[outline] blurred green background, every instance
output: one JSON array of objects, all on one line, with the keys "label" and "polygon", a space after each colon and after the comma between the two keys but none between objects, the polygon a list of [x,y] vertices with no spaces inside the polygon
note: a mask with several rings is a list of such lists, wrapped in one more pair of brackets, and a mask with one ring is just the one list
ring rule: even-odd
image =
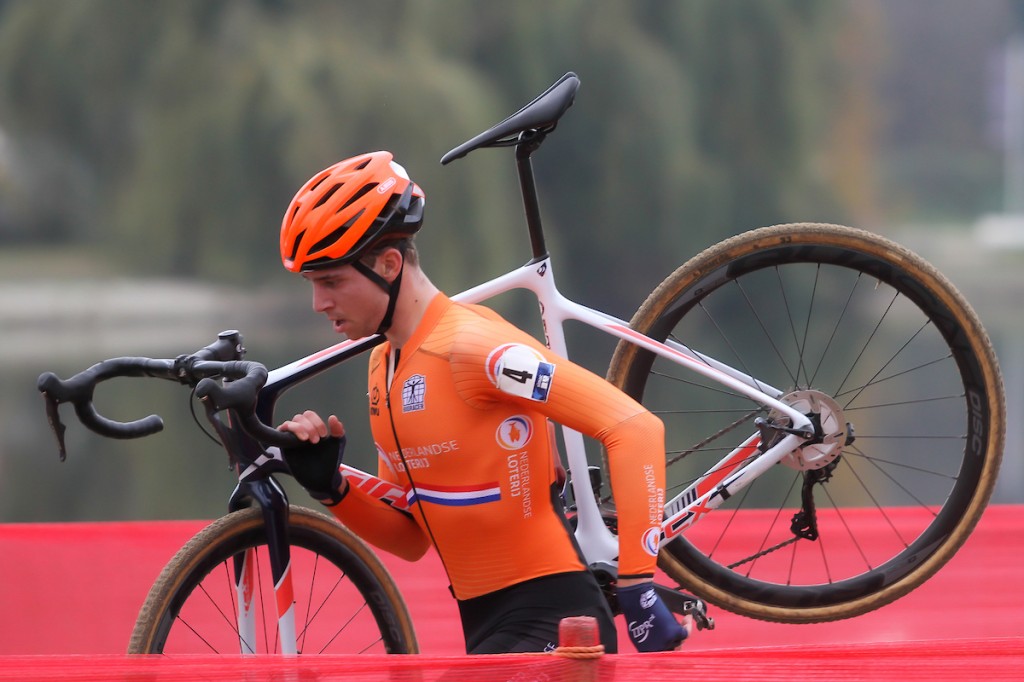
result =
[{"label": "blurred green background", "polygon": [[[1020,297],[1024,292],[1024,222],[1024,74],[1014,71],[1024,27],[1024,8],[1012,0],[687,0],[557,0],[487,3],[464,0],[380,0],[374,3],[283,0],[8,0],[0,2],[0,462],[0,522],[209,517],[221,515],[234,481],[222,453],[191,424],[187,391],[172,383],[126,381],[104,386],[96,399],[101,411],[122,420],[159,412],[168,424],[163,433],[140,441],[108,441],[69,423],[69,461],[59,465],[34,380],[45,369],[67,376],[101,359],[119,355],[175,356],[207,344],[221,329],[241,328],[251,358],[276,366],[338,340],[311,311],[307,285],[280,267],[276,244],[280,217],[299,184],[333,161],[365,151],[389,148],[428,194],[427,225],[419,240],[425,266],[437,284],[452,294],[529,259],[511,152],[486,149],[445,168],[437,163],[444,152],[511,113],[569,69],[582,78],[576,104],[534,159],[545,220],[564,293],[626,319],[665,275],[705,246],[747,229],[788,221],[840,222],[871,229],[909,245],[941,268],[972,301],[993,337],[1006,374],[1010,431],[996,501],[1024,502],[1020,425],[1024,370]],[[358,466],[374,467],[365,414],[365,363],[359,362],[286,395],[282,415],[310,405],[343,415],[353,436],[350,459]],[[514,296],[495,302],[500,311],[529,328],[533,305]],[[587,343],[584,363],[603,374],[609,345]]]}]

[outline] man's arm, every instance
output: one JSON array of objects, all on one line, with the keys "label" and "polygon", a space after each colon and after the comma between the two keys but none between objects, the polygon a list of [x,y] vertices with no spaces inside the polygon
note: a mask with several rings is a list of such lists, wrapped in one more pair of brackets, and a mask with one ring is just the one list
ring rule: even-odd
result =
[{"label": "man's arm", "polygon": [[349,486],[348,491],[338,504],[328,507],[329,511],[358,536],[378,548],[410,561],[415,561],[421,558],[430,547],[430,540],[409,513],[399,510],[353,486]]},{"label": "man's arm", "polygon": [[316,412],[308,410],[279,425],[279,429],[294,433],[306,446],[295,447],[292,453],[286,453],[285,457],[300,483],[337,518],[358,536],[379,548],[411,561],[420,559],[430,546],[430,540],[422,531],[411,515],[349,484],[339,471],[343,445],[330,463],[318,462],[319,474],[306,472],[300,479],[299,471],[311,468],[302,466],[317,449],[316,445],[344,438],[344,427],[335,415],[331,415],[326,422]]},{"label": "man's arm", "polygon": [[510,326],[482,324],[461,330],[453,346],[451,361],[453,377],[460,393],[470,404],[505,401],[539,412],[552,420],[600,441],[607,451],[612,488],[615,494],[620,542],[619,572],[622,579],[650,579],[654,575],[664,504],[665,470],[664,427],[661,421],[642,406],[600,377],[546,349],[524,333]]}]

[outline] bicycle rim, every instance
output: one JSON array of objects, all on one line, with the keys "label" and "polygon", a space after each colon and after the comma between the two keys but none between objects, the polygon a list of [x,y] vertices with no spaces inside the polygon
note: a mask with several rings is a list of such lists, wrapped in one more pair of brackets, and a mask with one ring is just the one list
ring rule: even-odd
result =
[{"label": "bicycle rim", "polygon": [[[755,618],[791,622],[814,622],[854,616],[886,604],[919,585],[953,555],[977,523],[993,487],[1002,451],[1005,418],[1001,381],[992,348],[976,316],[950,283],[922,259],[891,242],[867,232],[829,225],[783,225],[742,234],[707,250],[671,275],[636,313],[631,326],[659,340],[673,339],[760,380],[762,390],[778,389],[784,401],[820,418],[833,441],[808,448],[777,465],[664,547],[658,562],[677,582],[717,605]],[[665,499],[672,498],[745,439],[758,432],[754,418],[781,420],[764,407],[628,344],[619,344],[608,377],[665,421],[668,481]]]},{"label": "bicycle rim", "polygon": [[[265,533],[260,510],[253,507],[219,519],[195,536],[166,566],[140,610],[128,653],[198,654],[281,653],[277,624],[277,614]],[[297,643],[300,654],[416,653],[418,649],[409,614],[395,584],[374,554],[358,539],[332,519],[307,509],[291,506],[289,528]],[[237,625],[237,597],[233,576],[233,557],[248,550],[253,563],[256,635],[242,647]]]}]

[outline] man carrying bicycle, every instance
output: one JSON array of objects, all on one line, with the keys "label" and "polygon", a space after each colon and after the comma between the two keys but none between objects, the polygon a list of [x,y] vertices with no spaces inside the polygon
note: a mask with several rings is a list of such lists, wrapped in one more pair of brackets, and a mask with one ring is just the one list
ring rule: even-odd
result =
[{"label": "man carrying bicycle", "polygon": [[660,420],[601,378],[558,356],[487,308],[454,303],[433,285],[421,268],[412,238],[422,225],[424,194],[386,151],[345,159],[315,175],[297,192],[283,219],[280,245],[284,266],[313,284],[313,308],[331,320],[336,331],[354,339],[381,333],[387,339],[370,356],[368,390],[371,428],[379,456],[379,476],[406,489],[407,512],[349,485],[337,468],[344,449],[344,429],[338,418],[307,411],[278,426],[306,443],[283,453],[297,480],[349,528],[374,545],[409,560],[419,559],[432,544],[437,549],[459,606],[468,654],[541,651],[558,643],[558,624],[564,616],[595,616],[607,652],[617,651],[614,617],[577,547],[559,501],[560,469],[547,420],[564,424],[602,442],[607,451],[612,486],[616,494],[620,549],[617,598],[638,651],[675,649],[688,635],[653,590],[665,485],[663,425]]}]

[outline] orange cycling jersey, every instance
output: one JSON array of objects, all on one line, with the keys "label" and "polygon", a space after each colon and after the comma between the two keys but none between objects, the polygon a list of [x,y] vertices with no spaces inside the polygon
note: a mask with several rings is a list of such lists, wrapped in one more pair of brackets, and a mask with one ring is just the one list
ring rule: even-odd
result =
[{"label": "orange cycling jersey", "polygon": [[579,570],[585,567],[556,500],[556,454],[548,430],[548,418],[601,441],[607,451],[618,516],[620,577],[653,577],[664,504],[664,435],[661,421],[601,378],[559,356],[487,308],[459,304],[438,293],[389,373],[392,352],[388,343],[377,348],[370,357],[368,389],[371,426],[379,457],[379,476],[406,489],[411,516],[353,487],[331,511],[355,532],[382,549],[415,561],[434,543],[458,600],[468,599],[537,577]]}]

